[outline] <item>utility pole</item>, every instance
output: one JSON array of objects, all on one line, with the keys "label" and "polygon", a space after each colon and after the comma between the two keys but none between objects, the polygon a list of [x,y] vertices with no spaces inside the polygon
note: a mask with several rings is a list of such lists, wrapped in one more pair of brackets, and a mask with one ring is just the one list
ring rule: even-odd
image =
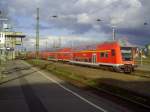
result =
[{"label": "utility pole", "polygon": [[61,36],[58,41],[60,41],[58,43],[58,47],[61,48]]},{"label": "utility pole", "polygon": [[143,54],[143,49],[141,49],[140,52],[140,64],[142,67],[143,63],[143,56],[142,58]]},{"label": "utility pole", "polygon": [[45,51],[49,50],[47,48],[47,40],[46,38],[46,42],[45,45],[46,43],[45,50]]},{"label": "utility pole", "polygon": [[[115,30],[116,26],[115,25],[111,25],[112,27],[112,31],[113,41],[117,40],[116,39],[116,28]],[[98,19],[95,21],[102,22],[105,20]]]},{"label": "utility pole", "polygon": [[112,26],[113,34],[113,41],[115,41],[115,35],[116,37],[115,30],[115,26]]},{"label": "utility pole", "polygon": [[56,46],[55,45],[55,40],[53,40],[53,48],[54,50]]},{"label": "utility pole", "polygon": [[37,19],[36,28],[36,59],[39,59],[39,8],[37,8],[37,16],[36,21]]}]

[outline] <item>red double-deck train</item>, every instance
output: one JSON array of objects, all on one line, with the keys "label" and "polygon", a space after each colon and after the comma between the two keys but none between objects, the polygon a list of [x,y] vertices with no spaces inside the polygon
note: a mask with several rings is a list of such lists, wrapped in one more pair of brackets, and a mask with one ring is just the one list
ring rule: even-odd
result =
[{"label": "red double-deck train", "polygon": [[[55,51],[41,52],[39,54],[39,58],[47,60],[60,61],[64,61],[72,64],[76,64],[90,66],[106,68],[108,68],[114,71],[121,72],[130,73],[135,70],[134,69],[136,66],[134,60],[134,51],[135,51],[133,47],[121,47],[119,43],[120,42],[114,41],[112,42],[106,42],[99,44],[95,45],[94,48],[88,48],[88,47],[83,49],[69,48],[63,48]],[[35,53],[31,52],[27,54],[28,58],[33,58],[35,57]]]}]

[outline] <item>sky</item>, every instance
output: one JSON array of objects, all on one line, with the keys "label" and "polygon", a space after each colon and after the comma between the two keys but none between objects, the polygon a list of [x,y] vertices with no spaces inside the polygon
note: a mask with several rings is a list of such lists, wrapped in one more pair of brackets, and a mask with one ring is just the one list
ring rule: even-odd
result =
[{"label": "sky", "polygon": [[[24,41],[24,45],[29,49],[33,49],[35,44],[36,13],[36,9],[39,8],[40,10],[40,44],[41,48],[46,47],[46,42],[48,43],[47,47],[52,47],[55,40],[57,44],[61,37],[62,46],[71,46],[72,44],[77,45],[85,43],[93,43],[105,41],[112,40],[112,26],[114,26],[116,30],[116,39],[119,40],[123,39],[127,40],[134,45],[144,46],[146,44],[150,43],[150,0],[0,0],[0,8],[1,12],[0,18],[5,17],[9,18],[9,22],[15,31],[21,31],[27,35]],[[57,18],[53,18],[52,16],[57,16]],[[103,20],[98,22],[97,19]],[[148,23],[145,26],[144,23]]]}]

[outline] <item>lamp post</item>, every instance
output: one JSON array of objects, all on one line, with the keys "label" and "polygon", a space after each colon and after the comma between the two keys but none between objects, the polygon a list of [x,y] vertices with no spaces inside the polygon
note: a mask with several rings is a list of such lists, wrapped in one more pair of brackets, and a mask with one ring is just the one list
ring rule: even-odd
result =
[{"label": "lamp post", "polygon": [[143,54],[143,49],[140,49],[140,64],[142,67],[143,63],[143,56],[142,58]]},{"label": "lamp post", "polygon": [[[53,45],[54,44],[53,46],[55,50],[59,48],[61,48],[61,36],[58,40],[57,44],[55,40],[54,41]],[[57,19],[59,16],[55,15],[49,17]]]},{"label": "lamp post", "polygon": [[48,43],[46,38],[45,47],[45,51],[49,50],[48,49],[47,45]]},{"label": "lamp post", "polygon": [[[143,49],[140,49],[140,64],[142,67],[143,63],[143,53],[144,53]],[[146,26],[149,24],[146,22],[145,21],[143,25]]]},{"label": "lamp post", "polygon": [[[113,36],[112,40],[115,41],[116,39],[116,26],[112,25],[111,24],[112,28],[112,38]],[[99,19],[95,20],[99,22],[101,22],[105,20]]]},{"label": "lamp post", "polygon": [[112,26],[113,36],[113,41],[117,40],[115,39],[116,37],[116,31],[115,26]]},{"label": "lamp post", "polygon": [[37,20],[36,27],[36,61],[38,61],[39,57],[39,8],[37,8],[37,13],[36,22]]}]

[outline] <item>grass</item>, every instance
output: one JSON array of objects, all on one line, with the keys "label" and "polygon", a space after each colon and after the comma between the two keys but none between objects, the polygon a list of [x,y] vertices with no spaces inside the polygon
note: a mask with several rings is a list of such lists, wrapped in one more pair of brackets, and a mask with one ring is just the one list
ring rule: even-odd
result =
[{"label": "grass", "polygon": [[[54,63],[49,61],[39,60],[38,61],[34,60],[27,60],[29,63],[42,69],[45,69],[74,85],[81,87],[88,88],[92,88],[96,90],[106,90],[106,91],[114,93],[114,94],[128,98],[132,100],[147,104],[149,98],[143,99],[143,97],[135,92],[139,90],[144,92],[150,93],[150,89],[148,84],[146,82],[150,82],[150,79],[145,78],[141,78],[137,76],[133,76],[125,74],[111,72],[102,70],[89,68],[65,64],[57,63],[58,62]],[[141,82],[145,82],[146,83],[141,85],[140,85]]]},{"label": "grass", "polygon": [[[149,57],[143,58],[142,59],[142,63],[145,65],[149,65],[150,67],[150,55]],[[135,59],[136,64],[140,65],[141,63],[141,58],[139,57]]]},{"label": "grass", "polygon": [[150,57],[146,57],[148,58],[143,58],[142,65],[141,64],[140,59],[136,59],[136,64],[140,67],[136,68],[135,74],[138,74],[136,75],[141,74],[142,74],[146,76],[150,77]]},{"label": "grass", "polygon": [[3,74],[2,73],[2,72],[5,68],[6,67],[6,63],[2,62],[0,65],[0,82],[4,79],[5,75]]}]

